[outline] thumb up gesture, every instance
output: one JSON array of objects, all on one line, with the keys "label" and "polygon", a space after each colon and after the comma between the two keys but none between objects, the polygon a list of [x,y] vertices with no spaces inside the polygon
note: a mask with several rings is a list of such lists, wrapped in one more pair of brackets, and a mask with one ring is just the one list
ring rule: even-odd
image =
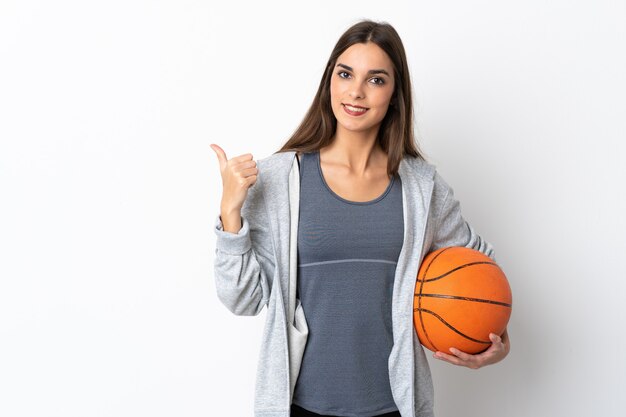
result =
[{"label": "thumb up gesture", "polygon": [[215,144],[210,144],[211,148],[215,151],[218,159],[223,188],[221,204],[221,209],[222,213],[239,213],[247,195],[248,188],[256,183],[258,171],[256,167],[256,163],[252,158],[252,153],[245,154],[228,159],[223,149]]}]

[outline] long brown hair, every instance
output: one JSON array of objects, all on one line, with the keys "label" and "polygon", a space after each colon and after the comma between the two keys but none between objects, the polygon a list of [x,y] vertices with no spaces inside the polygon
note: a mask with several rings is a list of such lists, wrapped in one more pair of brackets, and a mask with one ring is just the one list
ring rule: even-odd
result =
[{"label": "long brown hair", "polygon": [[388,154],[388,164],[387,171],[389,175],[396,175],[401,159],[407,155],[425,159],[414,139],[413,122],[412,89],[405,51],[401,40],[397,32],[390,24],[366,19],[358,22],[346,30],[337,42],[329,58],[315,97],[302,122],[289,139],[277,153],[286,151],[307,152],[317,150],[330,144],[336,129],[337,122],[330,103],[330,82],[337,59],[350,46],[357,43],[373,42],[386,52],[393,64],[394,70],[395,86],[390,105],[378,131],[377,140],[381,147]]}]

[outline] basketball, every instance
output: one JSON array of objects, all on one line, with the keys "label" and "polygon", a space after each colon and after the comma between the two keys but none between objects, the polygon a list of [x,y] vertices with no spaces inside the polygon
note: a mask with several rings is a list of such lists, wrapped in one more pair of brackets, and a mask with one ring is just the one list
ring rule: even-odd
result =
[{"label": "basketball", "polygon": [[510,317],[512,306],[512,295],[508,281],[504,273],[492,259],[480,252],[466,247],[446,247],[429,253],[424,259],[419,269],[416,282],[414,301],[414,325],[421,344],[433,352],[440,351],[448,353],[451,346],[467,353],[474,354],[486,350],[491,344],[489,337],[490,332],[502,336]]}]

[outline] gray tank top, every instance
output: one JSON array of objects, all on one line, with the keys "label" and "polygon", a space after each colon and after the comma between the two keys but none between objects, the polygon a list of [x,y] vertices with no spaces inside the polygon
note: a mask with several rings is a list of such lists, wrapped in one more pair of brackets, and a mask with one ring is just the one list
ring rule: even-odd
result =
[{"label": "gray tank top", "polygon": [[324,180],[318,151],[303,154],[300,169],[300,209],[298,232],[298,278],[297,293],[306,315],[309,334],[293,398],[294,404],[318,414],[352,417],[369,417],[398,410],[391,393],[388,369],[388,358],[393,344],[391,314],[391,304],[395,270],[403,239],[402,187],[399,175],[392,178],[386,190],[375,199],[365,202],[349,201],[334,193]]}]

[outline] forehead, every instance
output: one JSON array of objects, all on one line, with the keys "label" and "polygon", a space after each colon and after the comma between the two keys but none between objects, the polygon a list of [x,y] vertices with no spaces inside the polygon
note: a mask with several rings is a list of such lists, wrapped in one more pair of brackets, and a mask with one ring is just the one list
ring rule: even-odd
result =
[{"label": "forehead", "polygon": [[338,57],[337,62],[350,66],[357,72],[365,72],[371,69],[385,69],[391,74],[393,69],[393,65],[390,58],[385,51],[373,42],[359,43],[352,45],[348,48]]}]

